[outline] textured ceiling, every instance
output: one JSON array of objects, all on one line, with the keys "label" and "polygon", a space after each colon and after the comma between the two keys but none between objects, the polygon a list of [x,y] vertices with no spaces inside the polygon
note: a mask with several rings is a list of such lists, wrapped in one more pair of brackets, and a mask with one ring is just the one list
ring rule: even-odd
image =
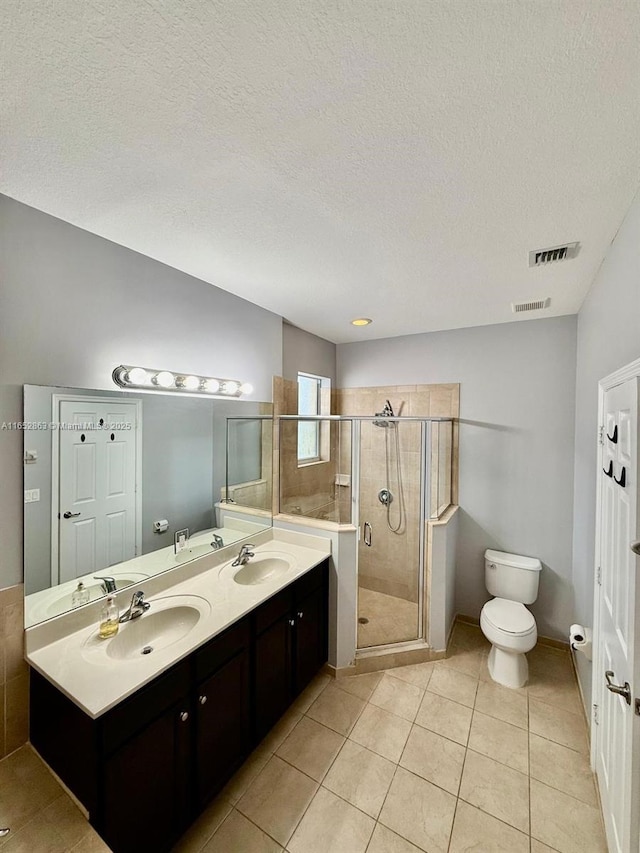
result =
[{"label": "textured ceiling", "polygon": [[[515,320],[510,302],[551,296],[551,309],[522,317],[576,313],[637,188],[640,157],[640,4],[635,0],[192,0],[36,0],[6,0],[2,5],[2,191],[17,199],[246,298],[323,337],[340,342]],[[527,251],[573,240],[583,243],[578,259],[543,269],[528,269]],[[361,314],[375,319],[371,327],[355,330],[348,321]]]}]

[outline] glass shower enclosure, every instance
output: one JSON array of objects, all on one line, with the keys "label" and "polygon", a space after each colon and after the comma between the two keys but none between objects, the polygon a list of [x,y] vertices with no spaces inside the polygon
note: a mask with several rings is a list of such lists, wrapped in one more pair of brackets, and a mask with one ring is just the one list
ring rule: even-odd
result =
[{"label": "glass shower enclosure", "polygon": [[[312,519],[356,526],[358,530],[358,577],[357,648],[362,650],[415,642],[427,638],[426,611],[428,561],[427,522],[441,516],[451,502],[453,429],[451,419],[399,417],[386,415],[382,417],[336,416],[320,418],[281,416],[279,420],[280,461],[280,512]],[[303,463],[297,460],[298,423],[315,423],[319,432],[319,458]]]}]

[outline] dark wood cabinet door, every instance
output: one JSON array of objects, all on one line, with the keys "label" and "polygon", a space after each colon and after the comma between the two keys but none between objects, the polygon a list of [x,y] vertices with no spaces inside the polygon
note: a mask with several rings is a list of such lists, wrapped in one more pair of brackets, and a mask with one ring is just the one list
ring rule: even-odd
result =
[{"label": "dark wood cabinet door", "polygon": [[245,648],[207,679],[199,685],[196,694],[195,762],[196,780],[196,805],[198,811],[202,809],[241,764],[249,751],[251,735],[250,722],[249,650]]},{"label": "dark wood cabinet door", "polygon": [[303,599],[296,601],[295,620],[295,659],[294,686],[296,694],[302,691],[312,679],[327,660],[327,635],[326,596],[324,586],[320,586]]},{"label": "dark wood cabinet door", "polygon": [[277,620],[255,639],[255,737],[258,742],[277,721],[287,708],[291,701],[293,693],[292,676],[292,645],[293,619],[290,612]]},{"label": "dark wood cabinet door", "polygon": [[188,825],[190,729],[193,718],[186,701],[171,708],[105,759],[103,781],[104,787],[99,831],[111,849],[117,853],[137,853],[146,850],[162,853],[169,850]]}]

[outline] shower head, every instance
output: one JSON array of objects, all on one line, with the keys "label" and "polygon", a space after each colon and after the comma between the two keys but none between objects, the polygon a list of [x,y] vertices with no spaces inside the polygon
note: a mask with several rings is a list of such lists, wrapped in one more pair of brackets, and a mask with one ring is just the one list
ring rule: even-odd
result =
[{"label": "shower head", "polygon": [[[374,417],[389,418],[393,418],[394,414],[392,406],[388,398],[385,402],[385,406],[381,412],[376,412]],[[373,421],[374,426],[386,428],[390,426],[394,426],[396,422],[380,421]]]}]

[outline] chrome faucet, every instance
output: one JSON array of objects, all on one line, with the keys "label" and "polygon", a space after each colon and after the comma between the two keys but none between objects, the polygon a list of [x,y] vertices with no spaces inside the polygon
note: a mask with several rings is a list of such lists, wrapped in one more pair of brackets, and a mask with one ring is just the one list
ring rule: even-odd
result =
[{"label": "chrome faucet", "polygon": [[94,579],[101,581],[101,587],[104,593],[107,594],[115,593],[117,590],[116,582],[114,578],[109,576],[94,576]]},{"label": "chrome faucet", "polygon": [[217,550],[224,546],[224,542],[221,536],[214,533],[213,536],[213,540],[211,543],[211,547],[215,550]]},{"label": "chrome faucet", "polygon": [[118,621],[121,623],[127,622],[138,618],[146,612],[152,605],[148,602],[144,601],[144,597],[145,593],[142,591],[138,591],[133,594],[129,608],[120,616]]},{"label": "chrome faucet", "polygon": [[255,547],[254,545],[249,543],[250,544],[243,544],[237,557],[232,563],[232,567],[241,566],[245,565],[249,560],[251,558],[255,556],[254,552],[251,549]]}]

